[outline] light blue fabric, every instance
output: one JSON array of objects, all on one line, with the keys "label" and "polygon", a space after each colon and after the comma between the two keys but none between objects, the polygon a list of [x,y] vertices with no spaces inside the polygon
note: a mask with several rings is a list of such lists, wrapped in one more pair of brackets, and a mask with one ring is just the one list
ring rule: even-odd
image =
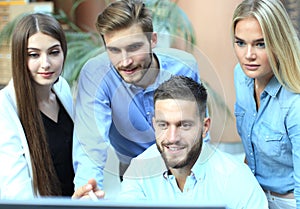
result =
[{"label": "light blue fabric", "polygon": [[76,107],[73,145],[73,163],[75,171],[75,189],[87,183],[88,179],[95,178],[100,188],[103,186],[103,171],[107,158],[107,149],[110,144],[114,147],[120,160],[125,163],[129,163],[131,159],[144,151],[144,150],[155,142],[155,137],[152,125],[153,107],[153,98],[154,90],[164,81],[168,79],[173,75],[184,75],[190,77],[199,82],[198,66],[196,60],[191,54],[175,49],[168,48],[166,49],[154,49],[154,52],[159,61],[160,71],[155,81],[152,85],[145,89],[124,82],[110,62],[107,53],[100,54],[96,57],[89,60],[82,69],[79,80],[78,89],[78,94],[76,100]]},{"label": "light blue fabric", "polygon": [[241,161],[236,160],[233,156],[222,152],[209,145],[210,144],[204,142],[200,156],[191,170],[191,174],[187,177],[183,191],[179,190],[175,177],[169,173],[155,144],[153,145],[138,157],[133,159],[128,169],[125,174],[120,195],[121,199],[131,200],[135,199],[137,200],[166,201],[193,202],[193,201],[204,204],[226,205],[226,208],[239,209],[268,209],[266,196],[246,164]]},{"label": "light blue fabric", "polygon": [[283,198],[275,196],[270,193],[270,191],[265,191],[269,206],[269,209],[296,209],[296,200],[294,199]]},{"label": "light blue fabric", "polygon": [[254,80],[247,77],[238,64],[235,69],[235,82],[236,96],[235,113],[238,132],[242,140],[244,147],[248,164],[253,173],[261,185],[264,189],[283,194],[288,192],[294,190],[294,194],[297,201],[298,208],[300,208],[300,95],[292,93],[282,86],[277,80],[275,75],[270,81],[261,95],[260,108],[256,111],[256,104],[254,98]]}]

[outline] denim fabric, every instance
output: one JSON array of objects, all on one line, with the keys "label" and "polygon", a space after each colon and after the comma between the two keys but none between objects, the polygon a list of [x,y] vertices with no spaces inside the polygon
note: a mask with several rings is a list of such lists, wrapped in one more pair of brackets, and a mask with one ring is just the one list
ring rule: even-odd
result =
[{"label": "denim fabric", "polygon": [[234,77],[235,83],[236,97],[235,112],[237,129],[243,143],[248,165],[260,184],[264,189],[283,194],[294,190],[294,194],[298,205],[300,204],[300,95],[292,93],[282,86],[277,80],[275,75],[270,81],[265,88],[260,97],[260,107],[256,111],[256,104],[254,98],[254,80],[246,76],[238,64],[235,69]]}]

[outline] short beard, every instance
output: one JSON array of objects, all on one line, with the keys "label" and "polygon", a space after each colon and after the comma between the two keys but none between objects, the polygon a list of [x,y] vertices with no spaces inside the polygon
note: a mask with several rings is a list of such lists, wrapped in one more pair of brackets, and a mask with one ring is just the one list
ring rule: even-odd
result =
[{"label": "short beard", "polygon": [[192,167],[197,160],[201,152],[202,146],[202,137],[197,141],[198,142],[194,144],[192,148],[189,152],[184,160],[180,161],[174,165],[170,165],[170,163],[164,153],[160,146],[156,143],[158,149],[161,154],[162,157],[167,167],[170,168],[177,169],[187,167],[187,166]]}]

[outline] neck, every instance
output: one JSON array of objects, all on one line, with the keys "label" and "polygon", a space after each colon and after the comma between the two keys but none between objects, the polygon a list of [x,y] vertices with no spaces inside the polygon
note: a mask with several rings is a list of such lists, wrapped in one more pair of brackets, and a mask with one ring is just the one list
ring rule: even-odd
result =
[{"label": "neck", "polygon": [[37,102],[39,103],[42,102],[46,102],[50,100],[54,93],[52,91],[52,86],[47,86],[35,85],[35,89],[37,98]]},{"label": "neck", "polygon": [[146,73],[141,81],[138,83],[136,85],[141,87],[145,89],[149,86],[154,83],[156,79],[159,72],[159,66],[157,58],[152,53],[151,62],[148,68]]},{"label": "neck", "polygon": [[59,104],[57,100],[56,94],[52,91],[52,86],[36,86],[36,91],[38,106],[40,111],[42,112],[49,118],[55,122],[59,121],[58,120]]},{"label": "neck", "polygon": [[177,184],[180,190],[182,191],[184,190],[184,186],[186,181],[186,179],[191,173],[191,169],[189,168],[182,168],[178,169],[170,169],[170,172],[175,176]]}]

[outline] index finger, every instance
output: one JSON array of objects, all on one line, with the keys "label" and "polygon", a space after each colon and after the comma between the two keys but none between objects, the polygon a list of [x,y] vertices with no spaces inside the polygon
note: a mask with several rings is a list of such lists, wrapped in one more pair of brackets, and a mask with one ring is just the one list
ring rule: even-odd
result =
[{"label": "index finger", "polygon": [[78,199],[86,195],[87,195],[87,193],[93,189],[93,186],[91,184],[87,184],[87,185],[82,186],[77,189],[72,196],[72,199]]}]

